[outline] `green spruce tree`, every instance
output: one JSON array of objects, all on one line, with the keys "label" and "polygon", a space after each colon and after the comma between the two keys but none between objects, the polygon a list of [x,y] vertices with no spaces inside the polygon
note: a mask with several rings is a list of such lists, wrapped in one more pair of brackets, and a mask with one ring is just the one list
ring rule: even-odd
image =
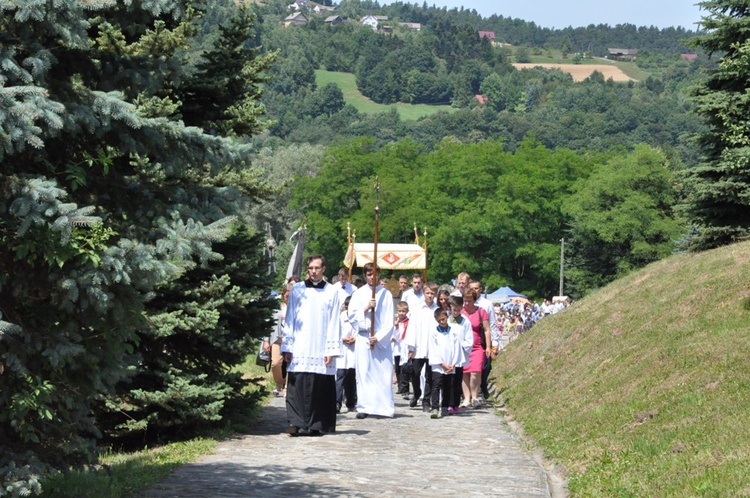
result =
[{"label": "green spruce tree", "polygon": [[258,54],[255,31],[256,17],[245,7],[240,7],[226,26],[219,26],[219,35],[212,49],[201,55],[194,74],[177,90],[182,102],[181,113],[186,124],[200,126],[212,133],[252,136],[261,132],[265,126],[260,119],[265,113],[265,108],[260,101],[261,85],[267,81],[264,71],[268,70],[277,53]]},{"label": "green spruce tree", "polygon": [[244,377],[232,367],[242,363],[272,325],[270,318],[276,301],[262,298],[258,291],[268,286],[267,264],[260,248],[265,239],[262,233],[251,234],[244,225],[236,225],[231,236],[212,248],[224,258],[190,269],[178,279],[166,282],[158,287],[156,297],[145,305],[149,325],[138,333],[138,353],[133,359],[132,376],[118,385],[117,393],[108,400],[108,408],[101,413],[100,422],[110,439],[147,441],[193,435],[207,428],[239,418],[255,407],[262,391],[248,389],[253,380]]},{"label": "green spruce tree", "polygon": [[747,237],[750,233],[750,129],[747,118],[750,113],[750,9],[747,2],[711,0],[699,4],[706,13],[701,23],[705,33],[693,39],[693,44],[709,53],[720,55],[719,67],[710,71],[707,77],[694,92],[693,99],[697,105],[697,112],[705,118],[708,129],[698,137],[704,154],[700,164],[684,172],[686,199],[683,207],[688,219],[696,226],[695,235],[689,242],[692,248],[705,249],[727,244]]},{"label": "green spruce tree", "polygon": [[[258,278],[229,272],[239,252],[247,258],[243,272],[259,266],[259,241],[250,235],[233,240],[242,232],[233,221],[264,189],[248,162],[250,148],[219,134],[182,123],[178,87],[192,75],[183,55],[194,32],[195,12],[186,1],[166,0],[135,2],[64,0],[55,3],[18,1],[0,2],[0,102],[0,336],[0,491],[11,496],[39,491],[39,476],[46,470],[95,460],[95,444],[103,429],[92,410],[107,398],[114,413],[123,413],[112,394],[139,361],[156,363],[142,338],[165,329],[159,328],[175,310],[184,310],[200,331],[259,336],[270,317],[266,285]],[[216,339],[217,367],[227,373],[238,358],[219,351],[224,346],[245,354],[249,338]],[[236,128],[257,129],[250,118],[258,114],[240,112]],[[245,316],[242,329],[236,329],[234,316]],[[241,388],[239,383],[224,378],[229,389]],[[199,375],[187,368],[186,384]],[[216,396],[205,397],[206,406],[216,403]],[[185,364],[198,362],[186,353]],[[227,400],[237,395],[226,390]]]}]

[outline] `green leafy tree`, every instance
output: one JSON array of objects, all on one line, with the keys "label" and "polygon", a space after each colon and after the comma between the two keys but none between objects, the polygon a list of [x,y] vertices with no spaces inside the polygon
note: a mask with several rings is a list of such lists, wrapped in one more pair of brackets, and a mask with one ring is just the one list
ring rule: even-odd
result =
[{"label": "green leafy tree", "polygon": [[328,83],[314,91],[308,100],[308,108],[310,113],[314,118],[321,115],[330,116],[340,111],[344,108],[345,104],[343,93],[339,86],[335,83]]},{"label": "green leafy tree", "polygon": [[490,106],[492,106],[495,110],[500,111],[506,108],[508,100],[502,79],[498,74],[493,72],[483,80],[479,90],[481,95],[483,95],[487,100]]},{"label": "green leafy tree", "polygon": [[705,249],[737,241],[750,235],[750,129],[747,119],[750,108],[749,80],[750,70],[750,18],[747,3],[738,1],[704,1],[699,4],[705,12],[701,23],[706,33],[693,39],[693,44],[709,53],[719,53],[721,57],[718,68],[709,72],[708,76],[694,92],[693,99],[698,106],[697,111],[706,121],[708,129],[698,137],[704,156],[700,164],[685,171],[684,177],[687,194],[684,210],[689,219],[698,229],[698,234],[689,243],[695,249]]},{"label": "green leafy tree", "polygon": [[271,233],[278,244],[276,255],[277,271],[282,278],[294,247],[288,240],[289,235],[300,226],[303,213],[291,206],[292,195],[298,190],[298,179],[316,176],[321,167],[325,149],[323,145],[293,144],[285,147],[261,149],[254,161],[254,165],[260,170],[269,186],[275,193],[267,198],[261,200],[250,208],[246,214],[245,222],[252,226],[258,231],[264,231],[267,226],[271,228]]},{"label": "green leafy tree", "polygon": [[329,148],[324,155],[322,167],[316,176],[307,176],[298,178],[298,188],[292,200],[293,207],[303,213],[308,226],[307,240],[312,251],[324,254],[329,262],[328,269],[334,271],[337,261],[342,261],[346,247],[346,224],[354,212],[358,212],[362,205],[361,193],[366,189],[365,185],[374,185],[374,179],[377,163],[373,153],[375,149],[372,139],[355,139]]},{"label": "green leafy tree", "polygon": [[515,55],[515,61],[519,63],[531,63],[531,54],[529,48],[524,46],[516,48]]},{"label": "green leafy tree", "polygon": [[570,218],[570,236],[566,239],[570,264],[565,272],[573,295],[583,295],[633,270],[672,254],[683,227],[672,211],[675,201],[674,179],[664,154],[645,145],[638,145],[633,152],[611,159],[585,181],[578,183],[573,194],[565,202],[564,211]]}]

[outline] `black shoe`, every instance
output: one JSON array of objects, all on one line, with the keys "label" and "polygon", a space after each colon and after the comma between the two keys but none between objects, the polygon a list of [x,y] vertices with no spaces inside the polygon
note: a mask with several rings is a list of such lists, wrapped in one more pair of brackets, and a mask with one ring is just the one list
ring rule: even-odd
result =
[{"label": "black shoe", "polygon": [[410,400],[409,405],[411,408],[416,407],[418,402],[418,398],[416,397],[414,397]]},{"label": "black shoe", "polygon": [[431,406],[429,405],[423,405],[423,409],[422,407],[423,412],[430,412],[431,410]]},{"label": "black shoe", "polygon": [[405,392],[403,395],[403,399],[407,400],[411,399],[409,398],[411,397],[409,392]]},{"label": "black shoe", "polygon": [[300,430],[298,427],[290,425],[285,430],[286,433],[293,437],[299,436],[300,434]]},{"label": "black shoe", "polygon": [[368,417],[368,414],[363,412],[358,412],[356,416],[357,419],[364,419]]},{"label": "black shoe", "polygon": [[319,437],[323,435],[321,431],[319,430],[310,430],[308,434],[308,436],[313,437]]}]

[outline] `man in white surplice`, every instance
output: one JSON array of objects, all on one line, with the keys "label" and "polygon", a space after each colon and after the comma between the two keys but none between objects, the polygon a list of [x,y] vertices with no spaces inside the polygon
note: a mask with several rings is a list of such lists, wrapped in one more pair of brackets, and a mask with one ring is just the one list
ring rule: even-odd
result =
[{"label": "man in white surplice", "polygon": [[283,331],[281,349],[288,367],[287,391],[286,402],[288,425],[286,432],[293,436],[308,435],[315,436],[335,431],[336,421],[336,357],[341,354],[341,333],[339,323],[340,306],[338,292],[324,280],[325,261],[322,255],[310,255],[307,260],[307,279],[294,285],[291,289]]},{"label": "man in white surplice", "polygon": [[[392,417],[394,413],[394,401],[392,385],[393,363],[391,340],[394,324],[394,311],[392,294],[379,284],[376,289],[375,299],[372,299],[372,285],[377,281],[374,263],[367,263],[363,268],[363,273],[367,283],[355,291],[349,305],[349,320],[358,331],[356,347],[357,418],[364,418],[370,415]],[[370,337],[373,309],[375,317],[374,335]]]}]

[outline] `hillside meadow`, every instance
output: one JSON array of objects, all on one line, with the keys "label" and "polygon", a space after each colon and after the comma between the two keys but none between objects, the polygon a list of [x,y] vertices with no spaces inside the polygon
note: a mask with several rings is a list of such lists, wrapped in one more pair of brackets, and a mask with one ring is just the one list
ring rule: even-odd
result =
[{"label": "hillside meadow", "polygon": [[613,283],[578,302],[564,312],[544,320],[509,346],[494,365],[495,381],[509,416],[522,424],[525,431],[553,461],[565,468],[571,496],[750,496],[750,366],[750,241],[702,253],[678,255],[662,260]]},{"label": "hillside meadow", "polygon": [[315,70],[317,87],[321,87],[329,83],[335,83],[342,91],[346,103],[355,107],[359,112],[368,113],[386,112],[391,108],[395,108],[398,112],[402,120],[415,120],[427,116],[429,116],[441,111],[448,112],[454,112],[456,109],[448,105],[404,104],[406,103],[383,104],[378,104],[361,94],[357,88],[355,75],[351,73],[340,72],[321,70]]}]

